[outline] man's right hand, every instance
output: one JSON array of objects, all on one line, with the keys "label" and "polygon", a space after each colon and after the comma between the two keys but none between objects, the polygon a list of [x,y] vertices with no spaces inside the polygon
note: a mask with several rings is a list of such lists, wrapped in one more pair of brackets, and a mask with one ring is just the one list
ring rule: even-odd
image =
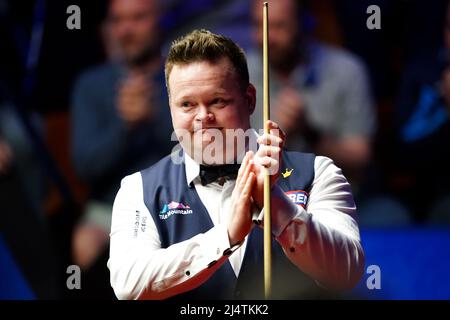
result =
[{"label": "man's right hand", "polygon": [[255,182],[255,174],[252,172],[254,164],[248,151],[243,160],[240,168],[238,174],[235,187],[232,194],[230,210],[232,215],[228,223],[228,235],[231,246],[241,243],[250,232],[253,226],[251,211],[252,203],[252,199],[251,197],[253,186]]},{"label": "man's right hand", "polygon": [[121,83],[118,91],[117,102],[118,111],[120,116],[129,126],[133,127],[138,124],[149,120],[152,114],[153,110],[150,104],[150,98],[152,90],[152,86],[145,75],[134,75],[127,78]]}]

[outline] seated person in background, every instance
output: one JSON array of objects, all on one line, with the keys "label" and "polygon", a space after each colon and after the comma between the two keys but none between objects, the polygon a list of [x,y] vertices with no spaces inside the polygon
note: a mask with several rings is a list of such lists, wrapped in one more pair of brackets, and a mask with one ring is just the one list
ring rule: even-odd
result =
[{"label": "seated person in background", "polygon": [[171,134],[170,115],[166,98],[163,94],[164,90],[164,75],[160,50],[161,34],[159,26],[160,10],[158,3],[152,0],[111,0],[105,30],[107,47],[112,61],[91,69],[81,75],[75,85],[72,98],[72,149],[74,162],[78,175],[88,183],[91,192],[84,215],[75,230],[73,240],[73,256],[76,264],[85,269],[89,267],[108,244],[111,218],[111,210],[115,193],[123,176],[152,164],[171,149],[170,138]]},{"label": "seated person in background", "polygon": [[[8,293],[19,298],[20,286],[7,286],[12,283],[10,278],[4,282],[6,276],[12,276],[11,268],[19,270],[27,283],[22,286],[29,286],[33,291],[32,295],[38,299],[56,299],[61,298],[60,282],[61,280],[58,272],[59,260],[52,244],[48,221],[44,207],[45,196],[48,196],[47,173],[30,136],[25,128],[25,123],[19,115],[13,102],[5,97],[10,97],[10,93],[4,95],[2,84],[0,79],[0,202],[1,206],[0,221],[0,238],[14,259],[14,264],[4,263],[3,258],[0,263],[1,273],[0,277],[2,298],[8,297]],[[35,133],[41,137],[45,129],[41,116],[28,109],[26,116]]]},{"label": "seated person in background", "polygon": [[[303,32],[301,25],[301,8],[298,0],[277,0],[269,3],[269,48],[271,116],[286,131],[288,138],[286,145],[290,150],[311,151],[331,157],[345,172],[355,191],[364,178],[365,170],[371,158],[371,139],[375,130],[376,120],[368,77],[362,63],[358,58],[340,49],[330,47],[309,39]],[[262,101],[262,1],[252,0],[253,36],[258,48],[249,52],[248,56],[250,77],[258,92],[257,101]],[[256,110],[252,117],[252,125],[256,128],[262,128],[262,110]]]},{"label": "seated person in background", "polygon": [[[36,156],[30,139],[26,134],[24,126],[16,114],[13,104],[6,100],[0,100],[0,176],[9,174],[13,171],[23,191],[23,196],[29,206],[40,222],[45,223],[43,205],[47,190],[46,181],[42,167]],[[44,130],[42,119],[35,113],[31,112],[29,113],[31,123],[36,129],[37,133],[42,133]],[[0,99],[2,98],[0,92]]]},{"label": "seated person in background", "polygon": [[[264,225],[263,201],[264,167],[272,174],[271,204],[272,216],[273,279],[272,298],[302,298],[323,296],[323,287],[338,290],[352,288],[360,280],[364,266],[364,253],[361,245],[355,207],[350,187],[341,170],[327,157],[281,150],[286,137],[275,122],[269,121],[270,134],[259,135],[250,127],[250,116],[256,107],[256,90],[250,82],[246,59],[242,50],[229,38],[202,30],[197,30],[173,42],[166,61],[166,80],[173,126],[182,149],[167,156],[153,166],[124,178],[113,205],[109,266],[112,286],[119,299],[161,299],[170,297],[208,299],[254,299],[263,297],[263,231],[255,224]],[[289,170],[290,174],[278,175]]]},{"label": "seated person in background", "polygon": [[450,223],[450,188],[448,182],[450,175],[449,165],[450,161],[450,67],[450,6],[448,4],[444,29],[444,47],[432,57],[420,58],[412,62],[406,70],[403,79],[397,104],[396,119],[398,137],[397,154],[397,165],[401,166],[401,170],[408,172],[412,179],[412,186],[407,190],[408,198],[422,200],[414,202],[414,209],[417,220],[423,221],[427,219],[431,222],[440,223]]}]

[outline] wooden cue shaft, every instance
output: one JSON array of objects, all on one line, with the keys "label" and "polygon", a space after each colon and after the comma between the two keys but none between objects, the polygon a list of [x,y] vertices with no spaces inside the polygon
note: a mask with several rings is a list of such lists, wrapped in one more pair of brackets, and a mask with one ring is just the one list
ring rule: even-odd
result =
[{"label": "wooden cue shaft", "polygon": [[[264,280],[265,298],[269,299],[271,295],[272,281],[271,254],[271,212],[270,189],[270,176],[267,169],[264,181]],[[264,132],[268,135],[269,130],[267,122],[270,118],[269,86],[268,48],[268,3],[264,1],[263,8],[263,108]]]}]

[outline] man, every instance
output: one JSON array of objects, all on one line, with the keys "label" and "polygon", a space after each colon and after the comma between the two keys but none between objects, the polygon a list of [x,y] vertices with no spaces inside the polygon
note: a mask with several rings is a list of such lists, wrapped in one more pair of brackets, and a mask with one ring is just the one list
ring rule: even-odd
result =
[{"label": "man", "polygon": [[[263,298],[263,257],[262,230],[253,221],[262,226],[264,222],[263,205],[264,167],[272,172],[273,290],[273,298],[296,298],[316,295],[319,288],[344,289],[353,287],[361,277],[364,260],[356,219],[356,211],[349,185],[341,172],[330,159],[307,154],[286,152],[281,150],[285,137],[275,122],[269,121],[270,133],[259,136],[250,128],[250,116],[255,109],[256,95],[254,86],[249,83],[248,69],[243,51],[231,39],[202,30],[197,30],[173,42],[166,61],[166,79],[173,126],[182,146],[181,163],[178,151],[164,158],[154,166],[125,178],[116,197],[113,209],[109,266],[112,286],[119,299],[161,299],[170,297],[214,299],[221,298]],[[242,163],[236,178],[231,160]],[[279,177],[279,172],[286,178]]]},{"label": "man", "polygon": [[72,102],[73,152],[74,162],[78,175],[89,184],[91,192],[82,220],[75,230],[73,238],[74,262],[84,269],[88,269],[104,249],[109,240],[109,230],[111,223],[111,209],[116,191],[122,177],[154,163],[170,151],[171,145],[169,139],[171,131],[170,116],[164,92],[164,76],[160,51],[161,33],[159,28],[160,10],[158,3],[152,0],[111,0],[104,31],[105,43],[110,57],[112,61],[83,73],[75,85]]},{"label": "man", "polygon": [[[269,41],[270,89],[272,117],[288,134],[287,147],[293,150],[305,151],[309,150],[332,158],[344,171],[354,187],[363,180],[363,175],[370,158],[371,150],[370,141],[375,129],[376,120],[367,75],[362,63],[354,56],[342,50],[324,45],[312,40],[302,28],[302,8],[297,0],[277,0],[269,3]],[[262,62],[261,58],[262,38],[262,0],[252,0],[253,37],[258,49],[250,52],[248,56],[250,76],[258,91],[258,101],[262,100]],[[257,110],[252,118],[252,126],[260,129],[262,121],[262,110]]]}]

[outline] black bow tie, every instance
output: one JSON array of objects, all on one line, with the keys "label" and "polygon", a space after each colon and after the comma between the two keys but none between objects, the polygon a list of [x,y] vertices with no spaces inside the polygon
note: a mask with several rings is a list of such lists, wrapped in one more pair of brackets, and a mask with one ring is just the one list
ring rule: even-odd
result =
[{"label": "black bow tie", "polygon": [[226,176],[232,179],[236,178],[241,164],[225,164],[227,165],[209,166],[200,165],[200,174],[201,182],[203,186],[207,185],[207,184],[215,181],[221,177],[225,177]]}]

